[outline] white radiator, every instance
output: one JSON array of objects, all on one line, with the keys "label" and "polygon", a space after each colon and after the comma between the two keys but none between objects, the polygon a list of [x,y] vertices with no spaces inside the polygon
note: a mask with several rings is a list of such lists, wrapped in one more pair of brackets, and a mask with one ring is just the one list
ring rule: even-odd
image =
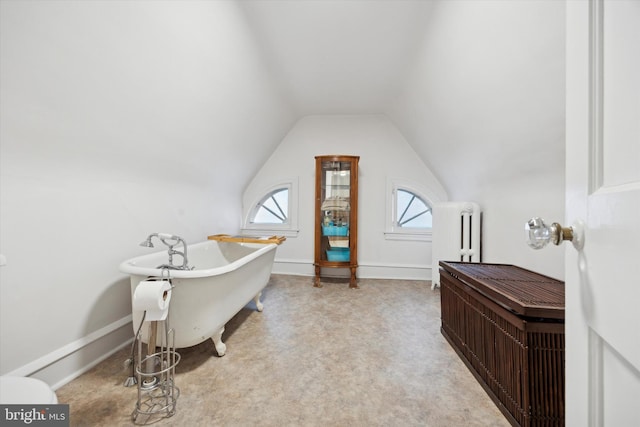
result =
[{"label": "white radiator", "polygon": [[439,261],[476,262],[481,262],[481,213],[479,204],[471,202],[444,202],[434,204],[432,211],[433,218],[432,227],[432,289],[440,285]]}]

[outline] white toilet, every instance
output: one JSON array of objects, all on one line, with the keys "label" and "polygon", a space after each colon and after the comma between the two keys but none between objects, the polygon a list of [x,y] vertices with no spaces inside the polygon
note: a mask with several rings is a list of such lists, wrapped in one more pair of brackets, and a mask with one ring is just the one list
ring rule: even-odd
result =
[{"label": "white toilet", "polygon": [[0,376],[0,404],[58,404],[56,393],[43,381],[35,378],[8,376]]}]

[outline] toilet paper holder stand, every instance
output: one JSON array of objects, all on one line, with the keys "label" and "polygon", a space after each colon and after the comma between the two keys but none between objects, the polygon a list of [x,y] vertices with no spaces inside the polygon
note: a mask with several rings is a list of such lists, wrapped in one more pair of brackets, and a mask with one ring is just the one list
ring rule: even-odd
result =
[{"label": "toilet paper holder stand", "polygon": [[[130,417],[135,424],[148,424],[156,421],[158,417],[170,417],[174,415],[176,410],[176,403],[180,393],[179,389],[175,384],[175,369],[180,360],[180,354],[175,351],[175,331],[170,327],[168,314],[163,320],[145,321],[146,312],[145,310],[134,340],[134,347],[137,341],[137,356],[134,361],[135,380],[138,385],[136,406]],[[167,269],[163,269],[159,280],[171,282],[170,271]],[[148,337],[146,345],[143,343],[142,332],[145,325],[148,329]]]}]

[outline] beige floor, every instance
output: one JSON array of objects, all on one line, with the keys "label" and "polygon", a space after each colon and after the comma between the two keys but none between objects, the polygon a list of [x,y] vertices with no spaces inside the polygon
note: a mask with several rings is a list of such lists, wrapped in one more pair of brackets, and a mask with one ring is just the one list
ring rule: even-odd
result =
[{"label": "beige floor", "polygon": [[[360,279],[358,289],[349,289],[346,283],[324,281],[324,288],[314,288],[310,277],[273,275],[263,295],[264,312],[256,312],[252,302],[227,324],[224,338],[228,353],[219,359],[210,340],[191,348],[179,349],[182,359],[178,365],[175,382],[180,391],[175,416],[152,420],[160,426],[449,426],[506,426],[510,425],[441,335],[439,293],[430,289],[428,282]],[[59,402],[70,404],[71,426],[132,426],[131,416],[137,397],[136,388],[122,387],[128,373],[122,368],[130,349],[124,349],[57,391]]]}]

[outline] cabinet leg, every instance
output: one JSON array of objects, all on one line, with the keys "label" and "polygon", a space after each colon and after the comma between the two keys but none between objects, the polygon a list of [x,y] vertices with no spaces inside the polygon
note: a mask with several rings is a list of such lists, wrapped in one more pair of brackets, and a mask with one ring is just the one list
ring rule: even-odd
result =
[{"label": "cabinet leg", "polygon": [[320,282],[320,268],[319,266],[315,266],[315,270],[314,287],[318,287],[321,288],[322,286]]},{"label": "cabinet leg", "polygon": [[352,288],[358,288],[356,274],[356,267],[351,267],[351,272],[350,283],[349,287]]}]

